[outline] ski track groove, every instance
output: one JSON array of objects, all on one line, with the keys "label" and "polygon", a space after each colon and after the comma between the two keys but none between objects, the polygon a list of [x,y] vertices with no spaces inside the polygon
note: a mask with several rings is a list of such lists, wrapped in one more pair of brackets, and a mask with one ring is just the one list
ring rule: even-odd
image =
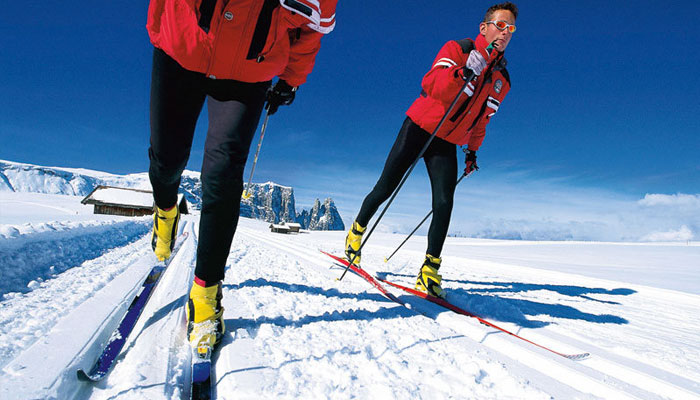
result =
[{"label": "ski track groove", "polygon": [[[534,331],[530,329],[528,335],[555,339],[572,344],[578,343],[580,347],[589,350],[598,357],[580,362],[585,365],[592,365],[609,375],[645,388],[650,392],[661,398],[666,398],[671,393],[673,398],[695,398],[699,395],[688,388],[697,388],[697,375],[692,371],[684,371],[691,376],[686,378],[676,374],[677,368],[664,357],[663,348],[659,348],[646,346],[644,354],[637,354],[627,348],[604,348],[589,338],[582,337],[572,330],[566,334],[553,332],[558,329],[557,325],[550,325],[551,329]],[[694,342],[687,340],[695,336],[694,331],[680,329],[676,326],[689,326],[687,321],[693,321],[697,319],[693,304],[697,304],[697,296],[691,294],[644,286],[628,284],[638,296],[632,296],[625,302],[627,306],[634,305],[634,309],[648,310],[674,309],[678,312],[679,307],[687,307],[684,313],[678,313],[676,317],[668,319],[679,323],[675,326],[671,324],[667,326],[656,323],[651,310],[650,315],[640,316],[636,314],[630,315],[628,324],[634,329],[625,336],[625,343],[635,348],[645,347],[648,343],[648,336],[644,337],[644,332],[655,331],[660,332],[662,337],[675,337],[676,341],[692,347]],[[595,278],[586,278],[589,284],[599,283],[603,286],[616,285],[621,283]],[[544,274],[552,276],[570,275],[574,282],[576,274],[556,271],[545,271]],[[660,355],[654,360],[656,364],[651,364],[643,357],[654,352]],[[487,265],[495,271],[499,266],[489,261],[478,261]],[[666,376],[676,384],[659,380],[656,375]],[[682,357],[683,349],[673,348],[665,350],[672,350],[679,354],[678,358]],[[603,331],[610,328],[599,328],[595,326],[586,327]],[[510,265],[506,268],[518,267]],[[523,267],[525,271],[531,267]],[[682,331],[686,333],[683,339]],[[595,348],[601,351],[596,353]],[[654,302],[661,303],[657,306]]]},{"label": "ski track groove", "polygon": [[93,225],[87,223],[70,227],[59,223],[45,224],[47,231],[25,235],[14,238],[4,238],[0,236],[0,270],[4,276],[0,283],[0,299],[13,297],[20,293],[25,293],[40,286],[40,282],[87,262],[98,259],[110,251],[131,244],[143,237],[148,231],[147,224],[142,221],[111,221],[113,222]]},{"label": "ski track groove", "polygon": [[[13,384],[17,387],[30,388],[37,397],[64,398],[87,393],[91,390],[83,386],[74,384],[76,365],[82,362],[92,362],[101,349],[97,349],[94,342],[105,341],[111,334],[121,316],[120,310],[125,311],[131,301],[123,297],[136,294],[142,282],[142,277],[129,278],[130,283],[126,287],[122,282],[126,276],[123,272],[134,267],[145,275],[151,267],[140,260],[149,253],[144,249],[149,240],[142,238],[141,240],[110,252],[79,267],[68,271],[60,276],[59,280],[69,280],[71,284],[78,284],[83,288],[87,287],[94,292],[88,296],[70,297],[60,301],[46,301],[46,306],[55,309],[56,318],[41,338],[31,345],[24,347],[7,365],[0,374],[12,375],[15,369],[33,368],[45,363],[53,367],[55,362],[64,366],[63,370],[45,369],[43,376],[31,377]],[[93,321],[94,330],[82,332],[67,342],[61,338],[75,324],[80,324],[86,319],[79,314],[95,310],[94,306],[100,308],[96,314],[100,318]],[[109,274],[101,276],[96,280],[91,271],[104,267],[102,263],[117,264],[113,261],[121,261]],[[40,297],[53,293],[55,287],[48,281],[46,287],[47,293],[40,291],[22,295],[29,298]],[[115,290],[121,290],[123,295],[114,297]],[[108,303],[94,304],[99,299]],[[65,286],[61,285],[58,290],[66,290]],[[34,306],[34,313],[40,307]],[[0,388],[0,394],[5,389]],[[105,296],[108,292],[113,294]]]},{"label": "ski track groove", "polygon": [[[534,359],[538,365],[537,371],[549,371],[550,376],[584,393],[589,393],[606,398],[635,398],[636,396],[681,399],[697,399],[697,395],[676,385],[659,379],[633,367],[644,363],[619,355],[612,356],[608,351],[597,348],[598,352],[591,351],[591,357],[585,360],[577,361],[562,360],[558,363],[523,346],[516,346],[507,339],[491,346],[484,342],[491,333],[487,333],[481,343],[507,357],[511,358],[527,367],[532,368]],[[285,242],[265,236],[259,232],[244,228],[241,233],[262,241],[290,254],[318,265],[329,264],[328,260],[324,263],[325,256],[317,256],[314,251],[301,251]],[[571,352],[579,352],[589,344],[578,347],[579,340],[572,340],[567,336],[560,334],[549,335],[536,333],[531,329],[523,329],[528,331],[524,336],[539,343],[548,342],[546,346],[559,349],[572,348]],[[461,324],[464,317],[449,314],[449,317],[440,316],[435,320],[440,321],[447,319],[446,327],[453,329],[456,324]],[[671,377],[675,381],[692,385],[692,381],[671,373]],[[520,352],[525,352],[527,356],[513,357]],[[511,352],[502,350],[510,347]],[[577,375],[570,379],[567,375]],[[586,382],[578,382],[576,377]],[[569,370],[562,373],[562,368]],[[552,336],[558,336],[558,340]],[[644,364],[645,369],[649,365]],[[576,363],[582,365],[577,367]]]}]

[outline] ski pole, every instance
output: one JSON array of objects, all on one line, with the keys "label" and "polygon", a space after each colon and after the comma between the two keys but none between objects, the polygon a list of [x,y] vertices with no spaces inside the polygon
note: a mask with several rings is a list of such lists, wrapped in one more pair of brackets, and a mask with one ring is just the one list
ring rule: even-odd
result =
[{"label": "ski pole", "polygon": [[243,191],[242,198],[245,199],[251,198],[252,194],[250,190],[251,189],[252,181],[253,174],[257,163],[259,154],[270,114],[269,113],[269,104],[266,108],[266,113],[265,118],[263,124],[261,128],[261,133],[254,159],[253,165],[252,165],[249,179],[247,189]]},{"label": "ski pole", "polygon": [[[398,193],[416,165],[427,149],[441,127],[453,109],[470,82],[474,78],[475,74],[469,69],[469,75],[465,79],[465,83],[455,97],[427,141],[410,167],[403,177],[399,184],[392,194],[389,200],[365,238],[351,260],[349,264],[353,264],[361,250],[369,239]],[[337,280],[341,281],[349,269],[349,265],[347,265],[341,276]],[[487,47],[487,51],[490,53],[493,48],[493,43]]]},{"label": "ski pole", "polygon": [[[431,215],[432,215],[433,211],[431,208],[431,210],[423,219],[413,230],[401,243],[394,251],[390,256],[386,257],[385,257],[384,261],[385,263],[389,261],[398,251],[410,238],[422,225]],[[465,174],[464,174],[457,180],[456,185],[457,185],[467,176],[469,175]]]}]

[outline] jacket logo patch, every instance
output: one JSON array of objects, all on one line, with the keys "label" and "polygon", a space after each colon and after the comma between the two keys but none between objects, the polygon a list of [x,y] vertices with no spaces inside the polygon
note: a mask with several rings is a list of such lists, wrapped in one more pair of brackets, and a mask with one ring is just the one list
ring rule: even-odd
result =
[{"label": "jacket logo patch", "polygon": [[499,78],[495,83],[494,85],[494,89],[496,93],[500,93],[502,89],[503,83]]}]

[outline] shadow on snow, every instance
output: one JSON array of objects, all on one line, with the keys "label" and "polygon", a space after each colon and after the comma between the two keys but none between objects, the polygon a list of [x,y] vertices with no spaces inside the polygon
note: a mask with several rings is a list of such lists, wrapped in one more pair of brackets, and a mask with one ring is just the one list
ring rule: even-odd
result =
[{"label": "shadow on snow", "polygon": [[391,304],[387,307],[382,307],[376,310],[355,309],[351,310],[326,312],[320,315],[306,315],[296,319],[282,316],[272,317],[262,316],[254,319],[242,318],[225,320],[226,324],[238,328],[255,331],[263,324],[270,324],[282,327],[298,327],[317,322],[325,322],[355,320],[361,320],[368,321],[376,319],[391,319],[416,316],[414,312],[400,306],[377,293],[347,293],[334,289],[326,289],[306,285],[272,281],[260,279],[248,280],[238,284],[224,284],[222,288],[234,290],[249,287],[272,287],[287,291],[331,298],[344,298],[356,300],[368,300]]},{"label": "shadow on snow", "polygon": [[[627,296],[637,292],[633,290],[622,288],[613,289],[595,288],[567,285],[536,284],[515,282],[485,282],[443,279],[447,290],[447,300],[481,317],[506,322],[514,323],[525,328],[536,328],[549,325],[551,322],[531,320],[526,316],[544,315],[556,318],[579,320],[596,323],[628,324],[628,319],[609,314],[595,314],[584,312],[570,305],[545,303],[524,299],[518,299],[497,295],[504,295],[537,291],[542,290],[555,292],[566,296],[577,297],[590,301],[613,305],[621,304],[617,302],[591,298],[588,294],[620,296]],[[415,276],[387,272],[377,273],[382,278],[390,276],[409,278],[413,280]],[[454,284],[484,286],[469,288],[454,287]]]}]

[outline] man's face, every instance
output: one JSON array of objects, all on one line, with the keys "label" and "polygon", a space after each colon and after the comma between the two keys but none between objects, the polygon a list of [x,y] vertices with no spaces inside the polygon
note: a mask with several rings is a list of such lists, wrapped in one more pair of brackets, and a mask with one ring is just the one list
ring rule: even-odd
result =
[{"label": "man's face", "polygon": [[[495,41],[495,48],[500,52],[504,52],[512,37],[512,33],[507,29],[499,30],[496,25],[492,23],[482,22],[480,25],[480,34],[484,36],[488,44]],[[490,20],[493,21],[503,21],[510,25],[515,25],[515,17],[511,11],[507,10],[496,10]]]}]

